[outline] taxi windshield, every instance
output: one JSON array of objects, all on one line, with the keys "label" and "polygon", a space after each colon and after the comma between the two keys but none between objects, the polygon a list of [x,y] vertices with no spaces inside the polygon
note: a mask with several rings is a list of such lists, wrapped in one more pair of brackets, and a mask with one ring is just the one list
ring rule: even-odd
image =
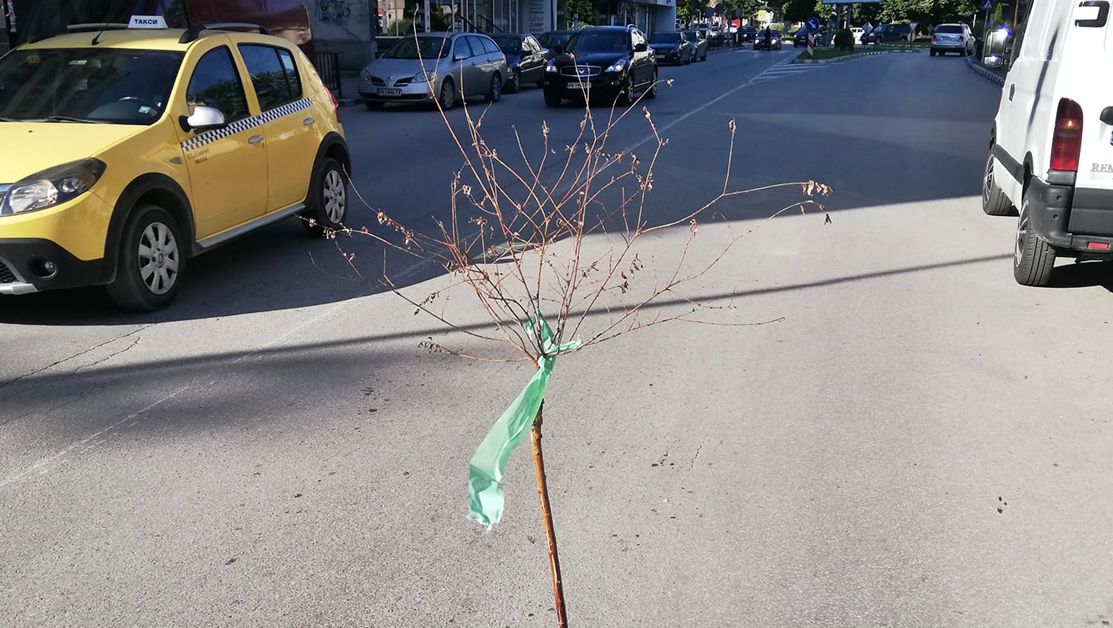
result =
[{"label": "taxi windshield", "polygon": [[15,50],[0,59],[0,119],[8,121],[89,122],[136,125],[148,125],[158,120],[165,109],[183,57],[182,53],[166,51],[78,48]]}]

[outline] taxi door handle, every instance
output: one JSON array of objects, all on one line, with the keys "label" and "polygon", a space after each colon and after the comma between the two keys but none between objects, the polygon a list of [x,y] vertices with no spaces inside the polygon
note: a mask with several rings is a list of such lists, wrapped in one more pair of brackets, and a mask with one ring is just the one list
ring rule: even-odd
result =
[{"label": "taxi door handle", "polygon": [[257,144],[263,141],[264,137],[261,135],[255,135],[257,136],[253,136],[248,140],[250,144]]}]

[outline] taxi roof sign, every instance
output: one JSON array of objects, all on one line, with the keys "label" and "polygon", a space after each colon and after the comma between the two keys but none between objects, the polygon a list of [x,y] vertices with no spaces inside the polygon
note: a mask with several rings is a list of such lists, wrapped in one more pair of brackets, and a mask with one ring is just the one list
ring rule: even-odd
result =
[{"label": "taxi roof sign", "polygon": [[128,25],[128,29],[168,29],[167,24],[163,16],[154,16],[132,15]]}]

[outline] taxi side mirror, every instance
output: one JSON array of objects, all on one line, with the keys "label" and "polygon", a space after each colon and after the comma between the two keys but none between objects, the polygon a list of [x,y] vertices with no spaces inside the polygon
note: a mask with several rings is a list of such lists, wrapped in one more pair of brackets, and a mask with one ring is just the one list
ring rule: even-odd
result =
[{"label": "taxi side mirror", "polygon": [[207,106],[196,106],[192,114],[189,117],[183,116],[179,120],[184,131],[193,131],[198,133],[223,127],[227,124],[223,112],[216,108]]}]

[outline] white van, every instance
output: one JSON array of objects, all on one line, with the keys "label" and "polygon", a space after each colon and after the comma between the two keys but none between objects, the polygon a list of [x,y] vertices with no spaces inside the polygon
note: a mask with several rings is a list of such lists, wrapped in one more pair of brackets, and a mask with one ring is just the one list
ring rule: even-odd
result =
[{"label": "white van", "polygon": [[1019,284],[1041,287],[1049,282],[1056,258],[1113,259],[1113,82],[1107,75],[1113,68],[1113,28],[1110,24],[1110,0],[1032,0],[1013,44],[1011,68],[1004,83],[999,109],[994,122],[983,187],[983,210],[992,216],[1019,213],[1014,260],[1014,276]]}]

